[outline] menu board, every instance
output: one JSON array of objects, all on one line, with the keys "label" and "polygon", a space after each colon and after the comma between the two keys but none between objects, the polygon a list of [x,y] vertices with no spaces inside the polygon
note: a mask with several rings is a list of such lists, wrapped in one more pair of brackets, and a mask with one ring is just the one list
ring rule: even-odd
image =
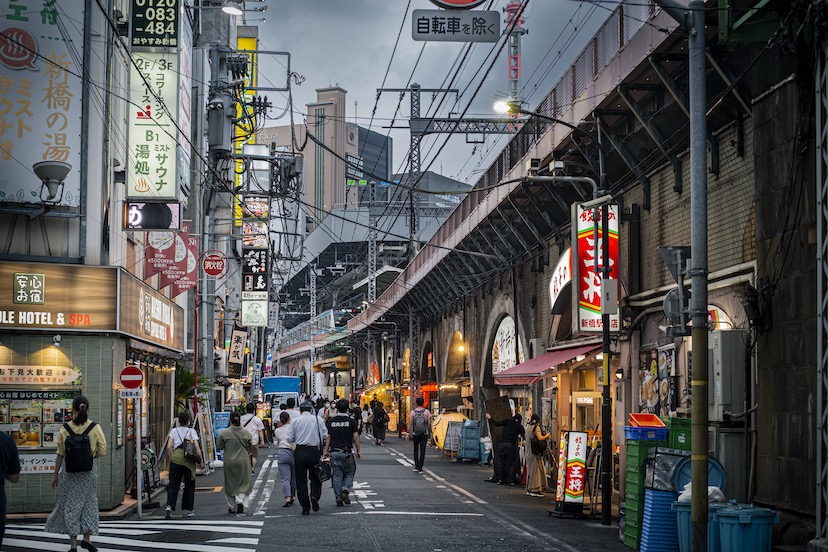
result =
[{"label": "menu board", "polygon": [[72,401],[81,391],[11,391],[0,391],[0,430],[9,434],[20,449],[47,448],[56,448],[58,432],[64,423],[72,420]]}]

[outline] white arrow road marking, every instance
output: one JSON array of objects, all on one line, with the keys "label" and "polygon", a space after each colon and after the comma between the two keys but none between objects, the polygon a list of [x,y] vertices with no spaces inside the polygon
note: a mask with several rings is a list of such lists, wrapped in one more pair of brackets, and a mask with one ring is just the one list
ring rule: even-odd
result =
[{"label": "white arrow road marking", "polygon": [[370,488],[370,487],[369,483],[365,482],[360,482],[354,481],[352,487],[352,489]]}]

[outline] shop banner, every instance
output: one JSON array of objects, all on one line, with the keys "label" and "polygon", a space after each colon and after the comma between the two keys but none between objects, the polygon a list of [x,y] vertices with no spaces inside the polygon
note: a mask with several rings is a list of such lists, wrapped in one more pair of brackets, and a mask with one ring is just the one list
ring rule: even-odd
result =
[{"label": "shop banner", "polygon": [[178,351],[183,351],[184,337],[183,309],[172,301],[157,291],[126,272],[121,271],[120,276],[119,312],[120,318],[118,327],[121,332],[152,343]]},{"label": "shop banner", "polygon": [[234,329],[232,332],[231,344],[230,345],[228,361],[228,376],[231,371],[238,377],[241,371],[241,367],[244,362],[247,337],[247,332],[240,329]]},{"label": "shop banner", "polygon": [[556,314],[562,314],[569,305],[565,304],[558,304],[560,296],[565,286],[572,281],[572,248],[567,248],[561,256],[551,277],[549,286],[551,310]]},{"label": "shop banner", "polygon": [[[83,46],[84,0],[66,0],[47,2],[4,2],[0,10],[0,72],[3,76],[0,86],[2,101],[0,123],[0,202],[41,204],[44,200],[61,206],[78,207],[80,203],[80,158],[81,128],[82,68],[76,64],[73,51]],[[32,165],[44,161],[67,162],[72,168],[53,198],[39,179],[32,174]]]},{"label": "shop banner", "polygon": [[175,233],[164,231],[151,231],[146,234],[145,261],[144,276],[145,280],[152,276],[161,272],[175,262]]},{"label": "shop banner", "polygon": [[181,231],[175,233],[173,252],[173,262],[161,271],[159,282],[159,289],[162,289],[176,281],[187,273],[188,265],[188,252],[189,224],[183,224]]},{"label": "shop banner", "polygon": [[495,337],[491,355],[492,363],[492,372],[495,374],[523,362],[524,357],[522,347],[518,340],[517,352],[515,349],[516,338],[516,330],[514,319],[510,316],[505,316],[498,327]]},{"label": "shop banner", "polygon": [[[572,280],[574,284],[572,296],[573,322],[573,335],[603,333],[601,309],[601,289],[603,262],[603,239],[609,240],[609,261],[610,273],[608,278],[617,280],[619,276],[619,212],[618,205],[612,204],[608,206],[608,221],[598,221],[596,237],[595,212],[600,217],[602,210],[584,209],[581,204],[573,204],[572,209]],[[620,331],[620,311],[616,314],[609,316],[610,332]]]},{"label": "shop banner", "polygon": [[82,379],[81,369],[74,366],[38,366],[30,365],[24,366],[0,365],[0,385],[45,385],[76,386],[81,385]]},{"label": "shop banner", "polygon": [[175,298],[180,294],[196,286],[198,282],[198,269],[199,247],[199,236],[188,235],[187,272],[180,278],[173,283],[171,298]]}]

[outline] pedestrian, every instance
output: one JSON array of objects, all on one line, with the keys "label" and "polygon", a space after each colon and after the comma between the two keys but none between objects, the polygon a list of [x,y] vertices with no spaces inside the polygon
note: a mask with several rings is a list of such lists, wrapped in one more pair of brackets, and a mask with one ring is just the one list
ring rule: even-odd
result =
[{"label": "pedestrian", "polygon": [[491,418],[490,414],[486,412],[486,417],[492,425],[501,426],[504,428],[498,444],[495,459],[498,484],[503,485],[507,484],[511,485],[515,485],[514,474],[514,465],[518,456],[517,444],[520,438],[524,433],[524,429],[522,425],[522,415],[516,414],[512,417],[497,421]]},{"label": "pedestrian", "polygon": [[361,458],[357,421],[349,413],[349,402],[345,399],[341,399],[336,402],[336,415],[330,417],[327,422],[328,436],[325,442],[325,455],[330,456],[332,473],[332,484],[337,506],[350,503],[349,496],[356,468],[356,460]]},{"label": "pedestrian", "polygon": [[296,402],[295,398],[291,397],[286,400],[287,410],[289,414],[292,421],[299,417],[300,413],[296,408]]},{"label": "pedestrian", "polygon": [[58,434],[56,459],[52,487],[58,489],[57,501],[45,524],[45,531],[51,533],[68,534],[70,542],[70,552],[77,552],[77,536],[82,534],[81,547],[88,551],[94,552],[98,549],[90,542],[91,535],[97,535],[99,526],[98,493],[98,463],[93,460],[107,454],[107,445],[104,433],[100,426],[88,417],[90,407],[88,399],[80,394],[72,402],[73,417],[71,422],[63,424]]},{"label": "pedestrian", "polygon": [[186,510],[188,518],[194,516],[194,505],[196,470],[196,463],[185,456],[185,446],[187,441],[193,441],[197,452],[201,460],[199,464],[203,469],[204,465],[203,456],[200,449],[198,436],[195,430],[190,427],[190,414],[186,411],[182,411],[178,416],[176,426],[172,428],[167,438],[166,445],[167,456],[170,460],[169,475],[169,482],[167,488],[167,503],[165,511],[165,518],[170,520],[172,511],[175,511],[177,499],[182,479],[184,483],[184,490],[182,496],[182,510]]},{"label": "pedestrian", "polygon": [[[296,469],[297,493],[302,510],[302,515],[309,515],[311,506],[314,512],[319,511],[319,500],[321,496],[321,482],[314,467],[320,462],[324,440],[327,435],[327,428],[321,418],[311,413],[312,405],[309,401],[300,405],[300,416],[289,424],[287,439],[289,443],[295,443],[296,447],[294,453]],[[308,491],[308,480],[310,480],[310,495]]]},{"label": "pedestrian", "polygon": [[414,471],[422,472],[426,447],[427,443],[430,438],[431,430],[431,422],[432,416],[429,410],[424,408],[424,400],[421,396],[416,399],[416,408],[410,412],[408,427],[412,429],[406,433],[406,440],[413,439],[414,447]]},{"label": "pedestrian", "polygon": [[330,407],[330,401],[326,399],[320,399],[317,408],[317,414],[321,419],[324,424],[329,417]]},{"label": "pedestrian", "polygon": [[363,421],[361,411],[354,401],[352,399],[349,403],[349,414],[357,423],[357,433],[361,436],[363,429]]},{"label": "pedestrian", "polygon": [[386,437],[386,430],[389,417],[381,402],[377,401],[376,406],[373,411],[373,437],[374,435],[376,445],[381,445]]},{"label": "pedestrian", "polygon": [[241,423],[243,428],[247,430],[250,435],[251,439],[250,455],[251,459],[251,474],[255,473],[255,469],[258,457],[258,450],[260,445],[264,443],[264,425],[261,419],[255,413],[255,404],[251,402],[246,405],[246,409],[247,413],[241,417]]},{"label": "pedestrian", "polygon": [[12,483],[18,483],[21,469],[18,451],[16,444],[9,434],[0,430],[0,550],[2,549],[2,545],[5,529],[6,500],[5,485],[5,481]]},{"label": "pedestrian", "polygon": [[294,452],[294,444],[290,443],[287,438],[291,421],[290,416],[286,410],[279,415],[281,426],[274,431],[274,441],[277,451],[277,461],[283,493],[285,500],[283,507],[290,507],[295,501],[297,485]]},{"label": "pedestrian", "polygon": [[230,415],[230,426],[220,432],[216,444],[216,449],[223,450],[224,476],[224,490],[230,513],[242,514],[249,506],[249,501],[252,485],[250,453],[249,452],[252,447],[251,438],[247,430],[241,427],[241,415],[234,410]]},{"label": "pedestrian", "polygon": [[364,427],[367,435],[372,435],[372,431],[373,419],[371,416],[372,413],[367,403],[362,406],[363,408],[361,414],[363,422]]},{"label": "pedestrian", "polygon": [[542,452],[539,454],[533,451],[532,441],[536,440],[540,442],[545,450],[547,445],[546,441],[550,438],[551,434],[542,432],[540,425],[540,419],[538,414],[532,414],[528,423],[525,428],[524,447],[524,454],[526,469],[526,485],[527,495],[535,497],[544,497],[543,490],[546,479],[546,474],[544,469]]}]

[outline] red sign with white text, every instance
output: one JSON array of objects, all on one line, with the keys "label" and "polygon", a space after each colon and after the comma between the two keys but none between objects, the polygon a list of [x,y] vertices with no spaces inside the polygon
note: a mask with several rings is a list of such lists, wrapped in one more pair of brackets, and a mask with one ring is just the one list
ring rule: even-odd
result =
[{"label": "red sign with white text", "polygon": [[169,264],[166,268],[162,270],[159,282],[159,290],[174,282],[186,274],[187,270],[189,226],[188,224],[184,224],[181,231],[175,233],[175,240],[173,248],[173,262]]},{"label": "red sign with white text", "polygon": [[198,275],[199,241],[199,236],[194,236],[190,235],[188,239],[187,270],[186,274],[173,283],[173,289],[171,297],[173,298],[197,285]]}]

